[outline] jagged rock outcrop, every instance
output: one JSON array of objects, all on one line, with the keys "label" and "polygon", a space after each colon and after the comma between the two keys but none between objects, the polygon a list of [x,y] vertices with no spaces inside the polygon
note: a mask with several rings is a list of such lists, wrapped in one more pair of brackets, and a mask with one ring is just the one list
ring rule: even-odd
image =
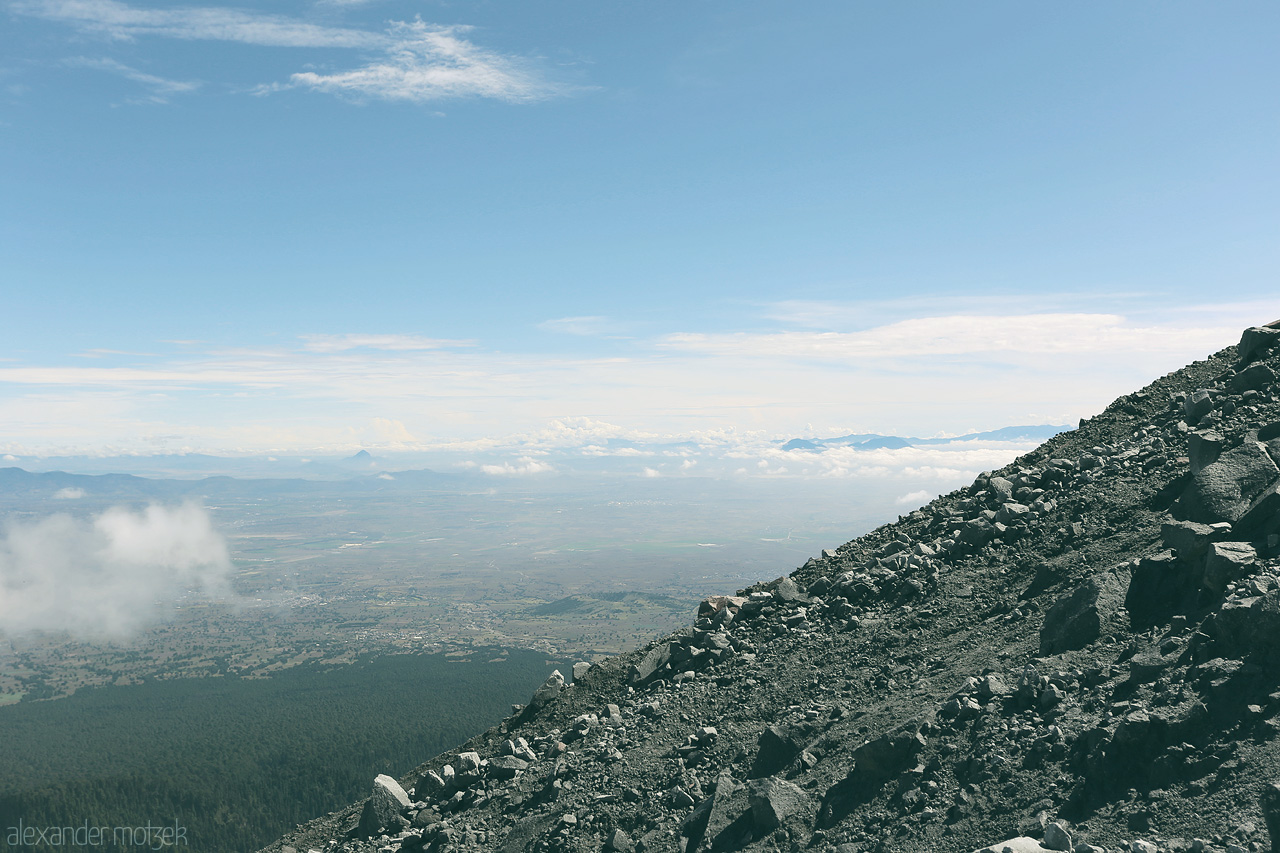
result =
[{"label": "jagged rock outcrop", "polygon": [[690,627],[640,650],[575,671],[572,685],[553,678],[517,715],[404,777],[409,799],[388,815],[383,794],[301,827],[267,851],[627,851],[813,850],[834,853],[866,851],[1261,851],[1280,828],[1280,464],[1280,326],[1246,330],[1240,344],[1154,382],[1004,468],[815,559],[785,577],[704,602]]}]

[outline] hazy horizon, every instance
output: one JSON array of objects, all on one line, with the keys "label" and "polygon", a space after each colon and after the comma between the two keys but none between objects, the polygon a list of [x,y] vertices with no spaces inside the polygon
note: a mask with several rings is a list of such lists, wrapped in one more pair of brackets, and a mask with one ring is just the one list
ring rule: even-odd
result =
[{"label": "hazy horizon", "polygon": [[1276,140],[1279,10],[1265,3],[1133,7],[1081,2],[1066,9],[1002,2],[973,7],[756,2],[537,9],[515,2],[464,5],[296,0],[284,6],[137,5],[127,0],[6,0],[0,87],[6,335],[0,359],[0,456],[164,453],[309,454],[600,443],[607,438],[702,440],[873,432],[902,435],[960,434],[1014,424],[1075,423],[1120,395],[1234,342],[1242,328],[1280,318]]}]

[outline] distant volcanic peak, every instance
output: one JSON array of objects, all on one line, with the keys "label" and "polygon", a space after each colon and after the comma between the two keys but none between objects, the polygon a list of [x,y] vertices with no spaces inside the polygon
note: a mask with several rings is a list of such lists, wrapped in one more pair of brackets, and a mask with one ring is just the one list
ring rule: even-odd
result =
[{"label": "distant volcanic peak", "polygon": [[[911,851],[1268,849],[1280,829],[1280,418],[1280,331],[1255,326],[1234,346],[1156,381],[1004,467],[807,563],[789,575],[704,601],[691,626],[619,657],[578,664],[571,686],[558,672],[505,722],[419,767],[402,780],[413,803],[391,806],[380,827],[359,829],[362,803],[311,823],[267,849],[364,851],[392,836],[391,850],[580,851]],[[547,606],[576,610],[586,599],[573,596]]]}]

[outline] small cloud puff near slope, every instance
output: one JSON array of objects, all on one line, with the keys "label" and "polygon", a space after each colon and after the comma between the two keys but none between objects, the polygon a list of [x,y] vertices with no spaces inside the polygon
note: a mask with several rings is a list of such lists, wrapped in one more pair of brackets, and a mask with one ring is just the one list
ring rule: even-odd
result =
[{"label": "small cloud puff near slope", "polygon": [[153,505],[139,512],[116,506],[88,519],[60,513],[32,521],[10,522],[0,536],[0,631],[11,635],[37,631],[65,631],[82,638],[124,638],[163,618],[183,596],[192,591],[218,597],[228,596],[231,563],[224,538],[215,530],[207,512],[195,503],[172,507]]}]

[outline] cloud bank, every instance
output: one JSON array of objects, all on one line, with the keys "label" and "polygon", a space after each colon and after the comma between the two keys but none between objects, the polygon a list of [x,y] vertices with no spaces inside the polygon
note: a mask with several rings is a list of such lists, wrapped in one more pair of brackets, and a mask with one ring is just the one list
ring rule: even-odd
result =
[{"label": "cloud bank", "polygon": [[[1098,412],[1118,396],[1238,340],[1241,328],[1278,313],[1275,306],[1238,305],[1233,313],[1181,311],[1133,318],[1113,312],[1032,312],[1018,315],[958,314],[900,319],[856,331],[684,332],[610,342],[606,351],[566,354],[546,349],[521,351],[507,341],[457,340],[426,335],[379,333],[304,335],[291,343],[230,350],[179,345],[153,355],[102,354],[90,364],[79,358],[0,363],[0,418],[7,426],[0,453],[27,456],[172,452],[315,453],[504,449],[507,455],[477,461],[524,470],[511,460],[543,449],[572,448],[584,456],[652,455],[648,441],[692,439],[739,445],[748,432],[770,439],[860,433],[925,436],[974,432],[1016,424],[1069,424]],[[862,467],[867,460],[824,454],[830,477]],[[796,472],[799,459],[775,461]]]},{"label": "cloud bank", "polygon": [[64,631],[83,639],[123,639],[162,619],[185,596],[192,593],[221,597],[229,595],[231,564],[225,542],[202,507],[191,503],[173,507],[153,505],[139,512],[118,506],[86,520],[61,513],[33,521],[10,521],[0,536],[0,631],[12,635],[36,631]]}]

